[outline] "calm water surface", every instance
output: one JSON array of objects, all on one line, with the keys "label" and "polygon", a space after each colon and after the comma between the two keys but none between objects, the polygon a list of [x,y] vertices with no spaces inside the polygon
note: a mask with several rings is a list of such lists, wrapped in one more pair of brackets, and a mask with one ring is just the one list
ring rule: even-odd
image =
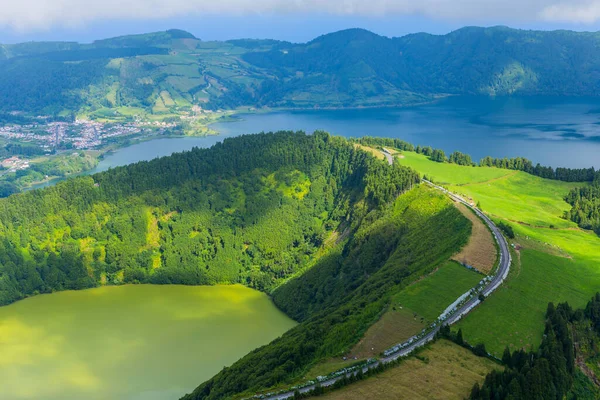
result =
[{"label": "calm water surface", "polygon": [[290,130],[304,130],[310,133],[319,128],[341,136],[356,137],[367,135],[399,138],[414,144],[421,144],[444,149],[447,153],[457,150],[470,154],[477,160],[487,155],[498,157],[524,156],[543,165],[571,167],[600,167],[600,98],[476,98],[454,97],[429,105],[396,109],[331,110],[309,111],[290,111],[265,114],[244,115],[239,122],[214,124],[214,128],[227,135],[265,131]]},{"label": "calm water surface", "polygon": [[51,400],[161,400],[178,398],[255,348],[266,344],[296,324],[276,308],[265,294],[240,286],[199,287],[135,285],[66,292],[38,296],[0,308],[0,400],[36,399]]}]

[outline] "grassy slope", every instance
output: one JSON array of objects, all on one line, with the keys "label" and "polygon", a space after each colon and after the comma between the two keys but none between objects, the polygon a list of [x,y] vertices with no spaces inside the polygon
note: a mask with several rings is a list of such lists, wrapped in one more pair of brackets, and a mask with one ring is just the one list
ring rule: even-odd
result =
[{"label": "grassy slope", "polygon": [[484,276],[469,270],[453,261],[449,261],[442,266],[437,271],[403,290],[394,297],[393,302],[394,306],[409,310],[426,319],[425,321],[431,323],[451,304],[460,296],[475,286]]},{"label": "grassy slope", "polygon": [[[304,380],[327,374],[356,362],[354,357],[360,360],[378,356],[385,350],[410,338],[436,319],[454,300],[474,286],[481,280],[482,275],[467,269],[452,261],[442,261],[434,272],[423,276],[412,284],[395,292],[391,300],[390,306],[377,322],[370,327],[362,338],[347,355],[347,360],[343,361],[341,357],[326,360],[316,365],[304,376]],[[420,212],[427,215],[446,204],[447,200],[434,191],[424,186],[416,190],[406,194],[396,202],[393,212],[396,219],[407,206],[417,206]],[[411,219],[422,217],[416,215],[412,215]]]},{"label": "grassy slope", "polygon": [[400,163],[412,166],[414,169],[424,174],[433,179],[436,183],[446,184],[450,183],[459,185],[477,182],[484,182],[510,175],[515,171],[493,168],[465,167],[453,164],[443,164],[430,161],[426,156],[412,152],[402,152],[402,155],[397,159]]},{"label": "grassy slope", "polygon": [[458,399],[463,399],[467,397],[474,383],[483,381],[487,373],[499,366],[487,359],[477,357],[469,351],[446,340],[440,340],[422,351],[418,355],[407,360],[398,367],[388,370],[381,374],[329,394],[323,398],[330,400],[379,399]]},{"label": "grassy slope", "polygon": [[[490,168],[478,168],[436,163],[414,153],[405,153],[401,163],[412,166],[420,172],[433,176],[436,181],[446,183],[451,190],[472,198],[476,202],[481,202],[483,210],[498,219],[510,221],[517,235],[515,242],[525,246],[521,252],[520,265],[514,265],[507,283],[475,311],[463,320],[458,326],[462,328],[467,340],[474,343],[482,341],[494,354],[500,354],[505,346],[520,347],[537,346],[540,342],[543,329],[543,316],[548,302],[568,301],[574,307],[581,307],[600,288],[600,271],[596,268],[600,258],[600,239],[593,233],[579,230],[574,223],[559,218],[570,206],[562,199],[569,189],[582,184],[560,182],[543,179],[519,172]],[[550,225],[557,227],[550,230]]]}]

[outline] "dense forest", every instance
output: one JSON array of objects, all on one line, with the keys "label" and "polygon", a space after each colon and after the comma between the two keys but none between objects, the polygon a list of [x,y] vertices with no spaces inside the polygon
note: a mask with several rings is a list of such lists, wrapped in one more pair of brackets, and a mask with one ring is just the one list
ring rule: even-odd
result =
[{"label": "dense forest", "polygon": [[[303,133],[282,132],[277,134],[261,134],[228,139],[210,149],[198,149],[169,157],[118,168],[90,177],[76,178],[46,189],[19,194],[0,201],[0,242],[3,248],[0,263],[0,304],[6,304],[32,294],[110,284],[137,282],[197,284],[240,283],[262,290],[269,290],[278,282],[307,266],[312,256],[340,222],[353,219],[352,214],[380,207],[420,181],[417,173],[405,167],[390,166],[362,151],[357,151],[345,140],[320,133],[308,136]],[[355,210],[351,206],[358,201],[364,206]]]},{"label": "dense forest", "polygon": [[250,393],[297,379],[318,361],[347,352],[385,311],[393,294],[439,266],[467,242],[472,226],[443,194],[419,185],[420,175],[406,167],[381,161],[342,138],[323,133],[279,132],[229,138],[209,149],[199,149],[61,182],[54,187],[23,193],[0,200],[0,305],[39,293],[123,283],[188,284],[240,283],[272,294],[276,304],[301,324],[270,344],[257,349],[198,388],[187,399],[219,399],[242,392]]},{"label": "dense forest", "polygon": [[565,212],[565,218],[576,222],[581,228],[593,230],[600,236],[600,173],[598,173],[592,185],[571,190],[565,199],[572,207],[569,211]]},{"label": "dense forest", "polygon": [[[518,350],[511,353],[506,347],[501,361],[507,368],[503,371],[495,370],[487,376],[482,386],[475,385],[469,397],[474,400],[535,399],[597,399],[600,395],[600,391],[592,385],[588,378],[597,379],[596,375],[598,355],[598,343],[600,339],[600,292],[587,305],[584,310],[573,310],[568,303],[562,303],[555,307],[552,303],[548,304],[544,337],[537,351]],[[588,377],[584,376],[579,368],[583,367]],[[589,369],[586,364],[592,365]]]}]

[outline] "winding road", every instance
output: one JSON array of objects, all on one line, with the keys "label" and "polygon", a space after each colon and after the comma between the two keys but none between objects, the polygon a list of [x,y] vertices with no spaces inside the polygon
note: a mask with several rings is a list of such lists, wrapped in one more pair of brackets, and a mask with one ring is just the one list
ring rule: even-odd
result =
[{"label": "winding road", "polygon": [[[473,210],[486,224],[490,229],[498,244],[499,252],[499,265],[495,275],[489,283],[483,288],[481,292],[486,297],[495,291],[501,285],[508,275],[511,263],[511,257],[508,244],[498,227],[480,210],[459,196],[450,192],[444,188],[426,180],[422,180],[428,185],[446,194],[454,200],[463,204]],[[427,334],[418,340],[395,353],[380,359],[378,361],[363,368],[363,372],[376,367],[382,363],[389,363],[401,357],[407,356],[416,349],[423,346],[433,340],[441,327],[441,324],[439,324]],[[481,302],[478,297],[474,296],[464,304],[449,317],[445,320],[445,324],[451,325],[458,321],[472,310]],[[290,398],[294,396],[293,390],[287,392],[263,397],[261,399],[276,400],[281,400]],[[324,387],[330,386],[342,378],[343,374],[339,376],[319,383]],[[385,147],[383,152],[390,166],[393,162],[393,157]],[[297,389],[301,393],[305,393],[314,389],[316,384]],[[357,373],[357,371],[353,371],[346,374],[348,377]]]}]

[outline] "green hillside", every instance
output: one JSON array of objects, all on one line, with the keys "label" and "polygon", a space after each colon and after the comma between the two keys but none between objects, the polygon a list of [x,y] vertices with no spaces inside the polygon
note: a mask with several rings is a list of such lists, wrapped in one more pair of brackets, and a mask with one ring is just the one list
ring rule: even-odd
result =
[{"label": "green hillside", "polygon": [[65,289],[77,289],[103,284],[137,283],[172,283],[195,284],[241,283],[267,292],[279,282],[308,266],[322,243],[340,223],[357,223],[372,209],[382,206],[420,180],[413,170],[399,166],[391,167],[339,138],[322,134],[287,133],[252,135],[227,140],[211,149],[198,149],[173,156],[114,169],[91,177],[76,178],[46,189],[13,196],[2,200],[0,208],[0,304],[6,304],[30,295]]},{"label": "green hillside", "polygon": [[[573,307],[581,307],[598,289],[600,282],[597,265],[600,260],[600,238],[593,231],[580,229],[577,224],[564,216],[578,213],[571,211],[572,205],[565,201],[570,193],[575,199],[579,192],[592,195],[594,192],[589,183],[565,182],[540,178],[523,172],[489,167],[474,167],[434,162],[423,155],[405,151],[397,160],[400,164],[411,167],[476,203],[490,216],[511,226],[517,236],[511,241],[516,247],[513,266],[507,282],[479,308],[459,323],[467,340],[473,343],[484,342],[489,350],[499,356],[507,345],[512,350],[523,348],[536,348],[542,341],[545,314],[547,303],[568,301]],[[593,198],[587,203],[577,201],[577,206],[594,202]]]},{"label": "green hillside", "polygon": [[443,35],[413,34],[398,38],[386,38],[364,30],[354,29],[324,35],[307,43],[296,44],[271,40],[235,40],[224,42],[205,42],[184,31],[176,30],[99,40],[89,44],[66,42],[46,42],[3,45],[0,52],[0,112],[17,111],[65,116],[76,114],[91,118],[145,118],[154,115],[170,118],[198,112],[196,106],[211,110],[243,107],[344,107],[402,105],[426,102],[446,95],[547,95],[596,96],[598,92],[597,70],[600,64],[597,48],[600,40],[598,33],[559,31],[550,32],[517,30],[504,27],[482,28],[468,27]]}]

